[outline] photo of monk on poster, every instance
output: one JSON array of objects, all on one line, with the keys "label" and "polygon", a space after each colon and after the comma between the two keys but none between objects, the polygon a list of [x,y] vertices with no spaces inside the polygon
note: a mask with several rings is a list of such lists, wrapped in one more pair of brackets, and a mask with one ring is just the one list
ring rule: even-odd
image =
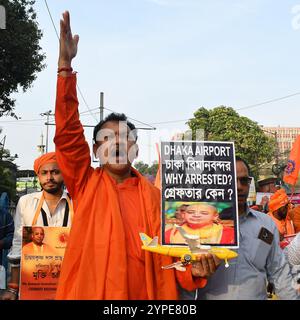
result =
[{"label": "photo of monk on poster", "polygon": [[23,246],[22,251],[24,255],[28,254],[37,253],[49,253],[54,252],[48,244],[44,243],[45,233],[44,228],[42,227],[32,227],[31,230],[31,241]]},{"label": "photo of monk on poster", "polygon": [[[193,202],[186,206],[185,210],[181,212],[182,217],[182,221],[180,225],[188,234],[199,236],[201,244],[221,244],[229,246],[235,244],[235,236],[234,221],[229,220],[221,221],[218,209],[214,204],[203,202]],[[165,244],[186,244],[185,240],[176,228],[176,224],[172,224],[166,224],[165,233]],[[229,208],[225,209],[228,211]]]},{"label": "photo of monk on poster", "polygon": [[60,278],[61,267],[68,238],[69,228],[64,227],[32,226],[25,226],[23,229],[22,244],[21,273],[20,300],[54,300],[56,292],[59,276]]}]

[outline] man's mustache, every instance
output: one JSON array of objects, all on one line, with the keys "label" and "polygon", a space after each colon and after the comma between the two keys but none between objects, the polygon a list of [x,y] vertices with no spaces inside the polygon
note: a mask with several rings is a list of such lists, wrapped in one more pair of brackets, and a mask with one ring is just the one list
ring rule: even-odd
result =
[{"label": "man's mustache", "polygon": [[43,184],[42,185],[42,186],[50,184],[54,185],[58,185],[58,183],[53,181],[53,183],[51,180],[50,182],[46,182]]}]

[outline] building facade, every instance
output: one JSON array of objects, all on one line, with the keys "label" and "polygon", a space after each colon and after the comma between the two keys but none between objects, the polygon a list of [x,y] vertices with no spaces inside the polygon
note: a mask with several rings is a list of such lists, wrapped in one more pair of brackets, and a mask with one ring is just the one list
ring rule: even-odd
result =
[{"label": "building facade", "polygon": [[266,134],[267,135],[274,138],[277,134],[277,145],[279,153],[279,155],[283,155],[289,153],[292,148],[293,144],[296,139],[299,134],[300,136],[300,128],[294,127],[283,127],[277,126],[279,127],[264,127],[262,128]]}]

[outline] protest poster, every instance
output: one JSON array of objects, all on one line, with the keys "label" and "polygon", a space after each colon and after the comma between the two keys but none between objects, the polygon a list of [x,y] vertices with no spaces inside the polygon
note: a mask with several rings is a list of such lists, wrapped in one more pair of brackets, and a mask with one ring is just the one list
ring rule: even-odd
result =
[{"label": "protest poster", "polygon": [[162,203],[162,244],[178,246],[187,244],[175,227],[180,224],[188,234],[195,234],[199,236],[201,244],[206,245],[233,248],[237,248],[239,243],[238,234],[238,212],[236,182],[236,171],[234,143],[228,142],[173,141],[161,143],[161,177]]},{"label": "protest poster", "polygon": [[251,182],[250,187],[248,198],[247,200],[248,204],[254,204],[256,201],[257,194],[256,192],[255,181],[254,177],[250,177],[252,178]]},{"label": "protest poster", "polygon": [[23,227],[22,247],[21,266],[20,293],[20,300],[53,300],[55,296],[62,263],[68,238],[69,234],[69,228],[65,227],[43,227]]},{"label": "protest poster", "polygon": [[258,192],[256,196],[256,204],[258,205],[262,205],[266,203],[268,204],[270,200],[271,196],[275,193],[263,192]]}]

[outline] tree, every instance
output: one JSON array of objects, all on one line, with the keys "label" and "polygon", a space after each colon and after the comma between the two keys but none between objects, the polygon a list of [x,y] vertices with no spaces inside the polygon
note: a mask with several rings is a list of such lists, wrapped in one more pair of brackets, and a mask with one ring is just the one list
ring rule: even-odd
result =
[{"label": "tree", "polygon": [[150,166],[142,161],[139,161],[135,163],[134,166],[142,175],[149,176],[156,176],[156,175],[158,168],[158,162],[156,161],[153,162],[151,166]]},{"label": "tree", "polygon": [[0,0],[0,4],[5,8],[6,14],[6,29],[1,30],[0,45],[0,116],[7,115],[17,117],[14,112],[15,104],[15,99],[11,98],[11,94],[18,91],[19,87],[25,92],[36,78],[36,74],[42,70],[45,66],[43,62],[45,55],[41,53],[41,48],[38,41],[42,38],[42,33],[39,29],[36,19],[36,14],[33,8],[35,0]]},{"label": "tree", "polygon": [[195,139],[197,130],[204,130],[204,136],[206,141],[230,141],[235,142],[235,148],[236,154],[246,160],[251,167],[253,176],[258,179],[260,169],[263,164],[271,162],[274,159],[276,151],[276,142],[274,138],[268,137],[257,123],[246,117],[240,116],[233,108],[222,106],[221,106],[208,110],[203,107],[198,109],[194,114],[194,118],[189,121],[188,123],[193,135],[193,139]]},{"label": "tree", "polygon": [[150,166],[142,161],[139,161],[135,163],[134,166],[142,175],[146,175],[149,167]]},{"label": "tree", "polygon": [[[10,153],[10,151],[4,148],[4,143],[0,143],[0,194],[3,192],[7,192],[9,196],[10,199],[14,201],[16,196],[16,175],[17,167],[13,162],[17,156],[18,155],[12,156]],[[0,127],[0,135],[2,131]]]},{"label": "tree", "polygon": [[7,192],[9,196],[10,199],[14,201],[16,196],[16,181],[13,173],[14,169],[14,167],[16,172],[16,167],[13,163],[5,161],[0,160],[0,194],[3,192]]}]

